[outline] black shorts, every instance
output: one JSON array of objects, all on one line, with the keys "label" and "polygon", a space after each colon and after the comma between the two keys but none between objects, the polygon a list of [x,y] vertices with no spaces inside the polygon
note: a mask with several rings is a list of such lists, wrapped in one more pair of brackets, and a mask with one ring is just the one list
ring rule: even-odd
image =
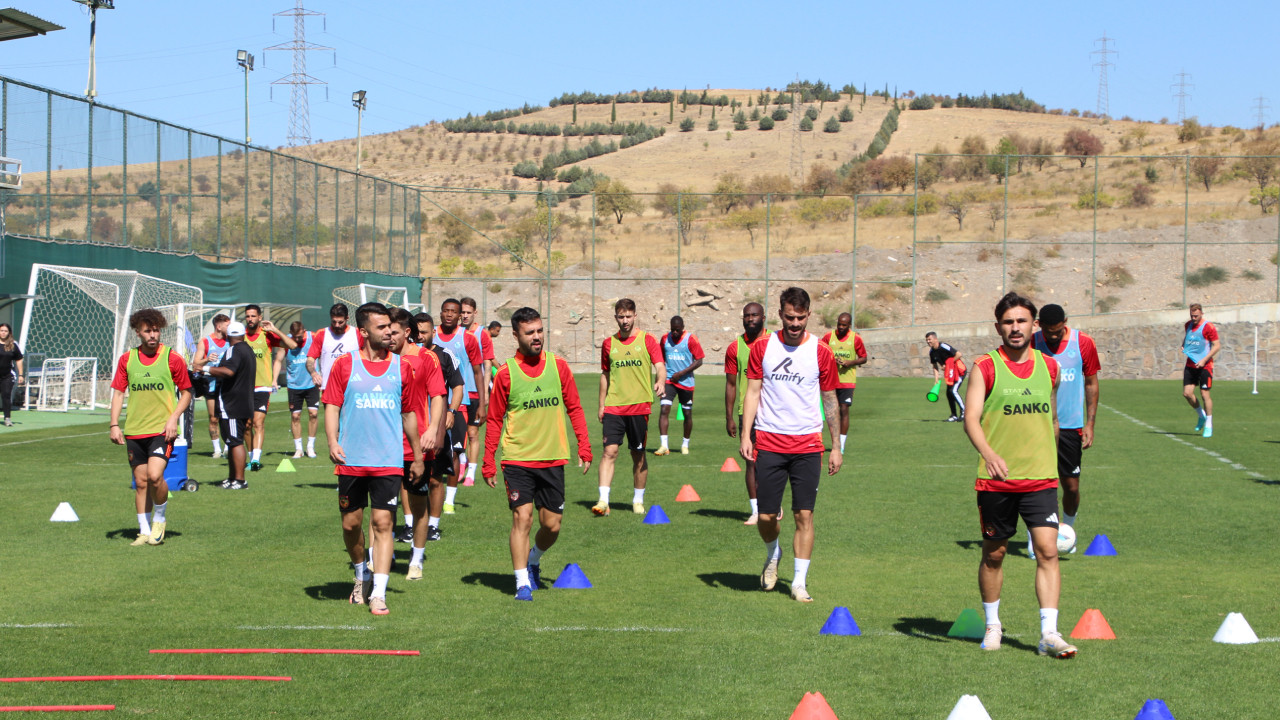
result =
[{"label": "black shorts", "polygon": [[297,389],[289,388],[287,392],[288,396],[288,402],[291,413],[300,413],[304,406],[309,410],[314,410],[318,411],[320,402],[320,389],[314,386],[306,389]]},{"label": "black shorts", "polygon": [[1183,386],[1192,385],[1199,387],[1202,390],[1210,390],[1212,386],[1212,370],[1207,367],[1201,368],[1197,368],[1190,365],[1184,366],[1183,379]]},{"label": "black shorts", "polygon": [[[738,414],[737,418],[738,436],[739,440],[742,436],[743,430],[743,416]],[[754,425],[751,430],[751,438],[753,445],[756,440],[756,430]]]},{"label": "black shorts", "polygon": [[255,390],[253,394],[253,405],[255,413],[261,413],[265,414],[268,410],[272,393],[269,391],[261,391]]},{"label": "black shorts", "polygon": [[340,511],[344,513],[370,506],[374,509],[382,509],[394,512],[396,508],[402,483],[402,475],[360,476],[340,474],[338,478],[338,498]]},{"label": "black shorts", "polygon": [[648,415],[618,415],[605,413],[603,423],[603,444],[606,448],[611,445],[621,446],[625,443],[630,450],[643,452],[646,448]]},{"label": "black shorts", "polygon": [[231,448],[244,445],[246,428],[250,426],[251,419],[234,419],[219,418],[220,435],[227,448]]},{"label": "black shorts", "polygon": [[674,400],[678,397],[679,403],[685,412],[690,412],[693,400],[694,390],[681,388],[671,383],[667,383],[665,387],[663,400],[661,402],[662,405],[672,405]]},{"label": "black shorts", "polygon": [[1030,492],[977,491],[977,500],[982,536],[988,540],[1005,540],[1015,535],[1019,515],[1028,529],[1036,527],[1058,527],[1057,516],[1058,508],[1057,487]]},{"label": "black shorts", "polygon": [[1078,478],[1081,474],[1082,446],[1082,436],[1077,429],[1062,429],[1059,433],[1057,445],[1058,467],[1058,478]]},{"label": "black shorts", "polygon": [[558,514],[563,514],[565,498],[564,481],[564,466],[559,466],[544,468],[532,468],[503,462],[502,467],[504,482],[510,509],[514,510],[521,506],[533,502],[536,508],[549,510]]},{"label": "black shorts", "polygon": [[429,493],[429,487],[428,476],[434,468],[435,459],[426,461],[426,472],[423,476],[419,478],[419,482],[415,484],[410,481],[410,461],[405,461],[402,479],[402,486],[405,492],[417,496],[427,496]]},{"label": "black shorts", "polygon": [[451,442],[454,451],[461,452],[465,450],[467,419],[468,418],[467,409],[470,406],[465,405],[458,411],[454,412],[454,421],[452,426],[447,433],[447,439]]},{"label": "black shorts", "polygon": [[788,484],[791,488],[793,514],[802,510],[814,511],[821,472],[822,454],[818,452],[794,454],[777,453],[758,449],[756,460],[756,477],[758,508],[761,514],[777,515],[781,510],[783,496]]},{"label": "black shorts", "polygon": [[126,438],[126,445],[130,468],[148,464],[151,458],[163,458],[167,461],[170,456],[173,447],[172,443],[167,441],[164,434],[138,438]]},{"label": "black shorts", "polygon": [[478,416],[479,404],[479,397],[469,397],[470,403],[464,407],[466,414],[466,424],[472,426],[480,426],[482,419]]},{"label": "black shorts", "polygon": [[839,405],[851,405],[855,388],[837,388],[836,393],[837,401]]}]

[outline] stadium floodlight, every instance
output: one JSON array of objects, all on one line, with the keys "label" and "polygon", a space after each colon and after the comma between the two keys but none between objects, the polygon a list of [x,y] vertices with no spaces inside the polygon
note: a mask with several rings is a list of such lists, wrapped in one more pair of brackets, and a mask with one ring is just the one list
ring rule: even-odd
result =
[{"label": "stadium floodlight", "polygon": [[352,100],[353,106],[357,108],[358,115],[357,126],[357,149],[356,174],[360,174],[361,158],[361,136],[362,114],[366,107],[366,91],[359,90],[352,93]]},{"label": "stadium floodlight", "polygon": [[250,129],[249,88],[248,73],[254,69],[254,56],[245,50],[237,50],[237,64],[244,69],[244,96],[245,118],[245,137],[246,151],[248,150],[248,146],[251,142]]},{"label": "stadium floodlight", "polygon": [[96,50],[96,13],[99,8],[109,10],[114,9],[114,0],[72,0],[76,2],[88,6],[90,11],[90,38],[89,71],[86,95],[91,103],[96,97],[96,64],[95,60]]}]

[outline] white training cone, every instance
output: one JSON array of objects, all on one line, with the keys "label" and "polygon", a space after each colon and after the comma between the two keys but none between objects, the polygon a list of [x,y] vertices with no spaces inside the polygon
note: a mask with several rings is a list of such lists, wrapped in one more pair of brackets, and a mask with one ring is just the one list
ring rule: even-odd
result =
[{"label": "white training cone", "polygon": [[963,695],[957,703],[946,720],[992,720],[985,708],[977,696],[973,695]]},{"label": "white training cone", "polygon": [[1214,642],[1230,644],[1244,644],[1259,643],[1259,638],[1241,613],[1232,612],[1228,614],[1213,638]]},{"label": "white training cone", "polygon": [[[51,522],[76,522],[80,519],[68,502],[61,502],[57,507],[50,519]],[[1254,640],[1256,643],[1256,636]]]}]

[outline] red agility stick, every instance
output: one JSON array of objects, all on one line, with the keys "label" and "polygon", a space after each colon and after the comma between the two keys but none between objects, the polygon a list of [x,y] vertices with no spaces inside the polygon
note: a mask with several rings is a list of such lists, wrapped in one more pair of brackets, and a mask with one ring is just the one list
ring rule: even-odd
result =
[{"label": "red agility stick", "polygon": [[322,654],[416,656],[420,655],[420,651],[414,650],[373,650],[351,649],[288,649],[266,648],[230,648],[218,649],[152,649],[149,653],[156,654]]},{"label": "red agility stick", "polygon": [[197,681],[244,680],[249,681],[290,681],[292,677],[282,676],[246,676],[224,675],[103,675],[99,676],[64,676],[0,678],[0,682],[72,682],[134,680]]},{"label": "red agility stick", "polygon": [[46,706],[0,706],[0,712],[47,712],[70,711],[110,711],[115,709],[115,705],[50,705]]}]

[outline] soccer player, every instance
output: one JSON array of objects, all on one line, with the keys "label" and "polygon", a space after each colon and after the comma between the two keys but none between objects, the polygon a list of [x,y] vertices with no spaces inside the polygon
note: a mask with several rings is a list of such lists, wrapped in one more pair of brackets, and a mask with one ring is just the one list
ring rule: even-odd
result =
[{"label": "soccer player", "polygon": [[624,297],[615,303],[615,320],[620,330],[602,341],[598,420],[603,424],[604,451],[599,471],[599,499],[591,511],[598,516],[608,516],[610,488],[620,445],[626,441],[632,459],[634,491],[632,509],[635,514],[644,514],[643,498],[647,480],[646,442],[648,421],[654,398],[663,393],[666,375],[660,346],[653,336],[635,329],[636,306],[633,300]]},{"label": "soccer player", "polygon": [[[482,365],[481,374],[477,379],[477,390],[470,393],[470,400],[478,402],[482,413],[487,404],[487,397],[495,356],[491,335],[480,322],[476,314],[477,304],[474,298],[464,296],[460,301],[460,324],[467,332],[475,337],[481,348]],[[477,461],[481,456],[479,427],[483,424],[486,415],[481,414],[470,417],[467,428],[467,443],[466,448],[468,461],[463,486],[473,486],[477,467]],[[481,390],[485,396],[481,399]]]},{"label": "soccer player", "polygon": [[[1058,476],[1062,492],[1062,523],[1074,527],[1080,502],[1079,488],[1083,451],[1093,445],[1095,422],[1099,399],[1099,377],[1100,363],[1095,344],[1090,335],[1068,328],[1066,312],[1059,304],[1048,304],[1040,309],[1038,324],[1041,329],[1033,337],[1033,347],[1059,364],[1059,383],[1055,398],[1059,431],[1057,440]],[[1028,536],[1029,553],[1033,557],[1034,548]]]},{"label": "soccer player", "polygon": [[[209,368],[217,365],[228,347],[225,332],[230,319],[226,314],[218,313],[212,319],[213,332],[201,339],[192,361],[193,368],[198,372],[207,372]],[[217,379],[210,381],[206,401],[209,432],[213,449],[212,458],[217,459],[222,457],[219,422],[216,405]]]},{"label": "soccer player", "polygon": [[12,427],[11,413],[14,394],[15,383],[19,385],[25,384],[25,376],[23,370],[23,354],[13,336],[12,327],[9,323],[0,323],[0,404],[3,410],[3,424],[7,427]]},{"label": "soccer player", "polygon": [[[130,327],[137,335],[139,346],[120,355],[111,385],[110,442],[126,446],[135,485],[135,503],[139,532],[132,545],[161,545],[165,536],[168,489],[164,474],[174,441],[179,435],[179,423],[192,398],[191,385],[186,364],[180,354],[160,342],[160,333],[167,325],[167,320],[159,310],[148,308],[133,313],[129,320]],[[119,423],[126,393],[129,399],[129,410],[123,432]],[[149,522],[147,512],[153,513]]]},{"label": "soccer player", "polygon": [[929,356],[933,371],[935,382],[941,379],[947,379],[942,376],[948,368],[948,360],[957,361],[951,367],[953,371],[949,376],[955,379],[955,383],[947,380],[947,397],[951,413],[947,422],[958,422],[963,419],[965,408],[965,402],[960,393],[960,384],[963,379],[963,374],[959,372],[962,361],[962,353],[950,345],[940,341],[936,333],[931,331],[925,335],[926,342],[930,348]]},{"label": "soccer player", "polygon": [[995,305],[995,328],[1001,339],[1001,346],[976,361],[967,391],[968,403],[981,411],[964,417],[965,431],[979,455],[975,485],[983,544],[978,579],[986,621],[982,650],[999,650],[1003,632],[998,613],[1003,577],[1002,566],[1010,539],[1015,533],[1019,516],[1030,530],[1036,554],[1035,589],[1040,608],[1041,636],[1037,653],[1058,658],[1072,658],[1078,650],[1063,639],[1056,626],[1061,582],[1057,546],[1058,517],[1056,448],[1057,418],[1054,406],[1060,371],[1057,362],[1032,347],[1036,307],[1030,300],[1011,291]]},{"label": "soccer player", "polygon": [[[744,333],[727,347],[724,365],[726,377],[725,402],[726,430],[730,438],[738,438],[744,431],[742,423],[743,406],[747,389],[746,375],[750,350],[757,341],[768,336],[764,331],[764,308],[760,303],[750,302],[743,306],[742,320]],[[743,525],[755,526],[758,521],[758,507],[755,460],[744,458],[745,470],[745,482],[752,513]],[[750,432],[753,443],[755,433],[753,427]]]},{"label": "soccer player", "polygon": [[282,362],[286,368],[286,382],[291,421],[291,428],[295,449],[293,458],[298,459],[304,456],[301,432],[301,414],[305,407],[308,414],[308,432],[305,456],[311,458],[317,457],[314,448],[317,430],[320,399],[320,390],[307,368],[310,348],[316,341],[316,334],[306,330],[301,321],[294,321],[290,327],[290,336],[298,346],[277,357],[272,377],[279,377]]},{"label": "soccer player", "polygon": [[[1221,351],[1221,344],[1216,326],[1204,320],[1202,306],[1197,302],[1189,306],[1190,319],[1184,326],[1183,352],[1187,357],[1183,374],[1183,395],[1199,417],[1194,431],[1201,432],[1206,439],[1213,436],[1212,414],[1213,408],[1210,392],[1213,379],[1213,358]],[[1198,402],[1194,392],[1198,386],[1203,402]]]},{"label": "soccer player", "polygon": [[[435,460],[428,478],[429,488],[425,542],[441,540],[440,520],[447,491],[447,481],[452,477],[456,488],[456,477],[453,466],[453,445],[464,442],[465,422],[461,409],[466,396],[464,379],[452,355],[445,349],[434,344],[434,319],[426,312],[415,315],[414,320],[418,329],[419,339],[424,341],[423,349],[432,352],[438,359],[449,395],[444,415],[443,428],[447,441],[437,447]],[[423,538],[422,517],[415,512],[414,518],[415,526],[410,536],[416,547]]]},{"label": "soccer player", "polygon": [[862,337],[852,329],[853,323],[852,315],[848,312],[839,314],[835,331],[827,333],[822,339],[833,351],[839,372],[839,379],[836,390],[836,395],[839,408],[839,417],[840,433],[839,440],[841,452],[844,453],[849,423],[849,414],[857,378],[857,367],[866,363],[868,356]]},{"label": "soccer player", "polygon": [[[746,396],[743,409],[743,428],[752,428],[756,434],[741,432],[740,449],[743,459],[755,461],[759,503],[758,531],[766,546],[766,558],[761,577],[761,590],[770,591],[776,586],[778,564],[781,557],[779,515],[785,489],[790,485],[796,529],[793,540],[794,572],[790,597],[805,604],[813,601],[806,588],[815,535],[813,518],[821,472],[823,419],[833,438],[839,425],[835,390],[839,374],[831,348],[806,331],[810,310],[809,293],[795,286],[781,292],[779,316],[784,328],[751,346],[748,362]],[[838,447],[831,448],[826,474],[835,475],[842,465],[842,453]]]},{"label": "soccer player", "polygon": [[683,317],[675,316],[670,319],[670,332],[662,336],[660,343],[662,349],[666,374],[664,394],[660,402],[659,428],[660,432],[660,446],[654,455],[668,455],[668,427],[673,402],[678,400],[684,415],[681,453],[688,455],[693,422],[691,413],[695,383],[694,372],[702,366],[705,355],[696,335],[685,332]]},{"label": "soccer player", "polygon": [[245,435],[253,420],[254,386],[257,375],[257,358],[245,342],[246,330],[242,322],[232,321],[227,324],[226,333],[228,345],[222,356],[218,366],[209,368],[209,372],[218,379],[216,412],[228,462],[228,477],[220,485],[225,489],[239,490],[247,488],[245,477],[247,454],[245,444]]},{"label": "soccer player", "polygon": [[254,413],[251,431],[252,439],[251,444],[252,452],[249,465],[250,471],[258,471],[262,469],[261,456],[265,431],[265,421],[272,395],[277,388],[277,377],[272,375],[274,354],[281,345],[289,349],[296,348],[296,342],[290,337],[283,334],[268,320],[262,318],[261,308],[255,304],[246,305],[244,325],[246,329],[245,342],[254,353],[256,360],[256,374],[254,392]]},{"label": "soccer player", "polygon": [[[326,434],[339,485],[338,492],[344,541],[355,570],[355,583],[349,599],[351,604],[365,604],[366,565],[363,508],[371,507],[373,559],[372,589],[367,602],[372,615],[388,615],[385,597],[393,550],[392,531],[402,476],[416,483],[424,471],[417,419],[413,409],[416,398],[410,361],[390,352],[391,324],[388,309],[380,303],[365,303],[356,310],[356,323],[365,342],[360,351],[335,359],[324,393]],[[413,460],[405,469],[401,436],[408,442]]]},{"label": "soccer player", "polygon": [[[532,591],[540,586],[540,558],[558,539],[565,500],[564,467],[568,462],[569,446],[563,420],[567,413],[577,441],[578,465],[585,475],[593,461],[586,421],[573,375],[567,361],[543,350],[543,323],[537,310],[524,306],[511,315],[512,330],[519,346],[515,357],[506,361],[495,377],[494,392],[490,399],[482,475],[489,487],[496,487],[495,453],[500,441],[503,451],[502,471],[509,507],[513,515],[510,544],[516,587],[515,600],[532,601]],[[538,508],[539,528],[531,549],[532,507]]]},{"label": "soccer player", "polygon": [[465,421],[458,431],[464,439],[462,443],[454,442],[455,462],[455,471],[448,481],[443,509],[444,514],[455,514],[454,504],[459,476],[467,469],[467,459],[465,443],[472,424],[484,416],[486,398],[482,396],[481,390],[488,391],[482,375],[484,359],[480,342],[474,333],[466,331],[460,324],[462,313],[462,304],[458,299],[448,298],[441,305],[439,326],[436,330],[434,343],[448,350],[456,360],[463,376],[467,395],[464,404]]},{"label": "soccer player", "polygon": [[348,325],[349,309],[344,303],[335,303],[330,310],[330,324],[311,345],[307,355],[307,369],[316,385],[323,391],[334,362],[338,358],[357,351],[361,343],[359,331]]}]

